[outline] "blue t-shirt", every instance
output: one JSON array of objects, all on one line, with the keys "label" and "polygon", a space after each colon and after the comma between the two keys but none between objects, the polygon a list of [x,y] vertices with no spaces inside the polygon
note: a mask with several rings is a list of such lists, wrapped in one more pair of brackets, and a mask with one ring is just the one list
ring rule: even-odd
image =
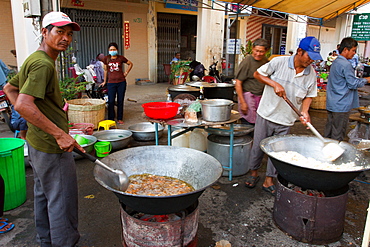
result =
[{"label": "blue t-shirt", "polygon": [[363,87],[366,84],[367,80],[363,78],[359,78],[355,77],[355,72],[350,62],[343,56],[339,55],[334,61],[331,67],[326,90],[327,90],[326,107],[327,110],[333,112],[349,112],[351,109],[359,107],[359,98],[357,88]]}]

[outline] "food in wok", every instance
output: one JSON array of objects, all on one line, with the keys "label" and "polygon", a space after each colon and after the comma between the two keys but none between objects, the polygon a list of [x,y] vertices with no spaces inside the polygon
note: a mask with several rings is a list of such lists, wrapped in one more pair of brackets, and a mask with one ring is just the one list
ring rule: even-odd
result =
[{"label": "food in wok", "polygon": [[126,193],[138,195],[153,196],[169,196],[187,193],[194,191],[194,188],[190,185],[182,180],[171,177],[165,176],[161,176],[150,174],[145,173],[145,174],[136,175],[132,175],[129,177],[130,181],[129,187],[126,191]]},{"label": "food in wok", "polygon": [[[332,163],[320,161],[315,159],[311,157],[305,157],[305,156],[294,151],[282,151],[280,152],[269,152],[268,154],[273,157],[282,161],[299,166],[304,167],[321,170],[332,171],[352,171],[361,170],[365,168],[361,166],[357,166],[355,162],[354,161],[350,161],[338,164],[339,163]],[[369,167],[370,169],[370,164]]]}]

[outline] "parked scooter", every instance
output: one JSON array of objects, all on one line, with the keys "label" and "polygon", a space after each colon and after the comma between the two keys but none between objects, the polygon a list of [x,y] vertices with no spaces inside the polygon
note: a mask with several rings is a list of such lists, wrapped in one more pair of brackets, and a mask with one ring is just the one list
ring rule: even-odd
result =
[{"label": "parked scooter", "polygon": [[215,58],[213,58],[214,60],[212,64],[210,65],[209,70],[209,76],[215,77],[217,81],[217,83],[233,83],[233,76],[228,76],[221,74],[217,68],[218,61],[215,61]]},{"label": "parked scooter", "polygon": [[94,66],[90,64],[85,68],[87,69],[81,69],[81,67],[77,64],[74,65],[74,66],[76,73],[78,76],[82,75],[85,81],[89,82],[86,86],[86,94],[87,94],[89,98],[95,98],[102,99],[107,102],[108,100],[108,91],[106,85],[105,87],[101,87],[96,85],[96,74],[94,71]]},{"label": "parked scooter", "polygon": [[4,122],[8,125],[9,129],[13,131],[10,121],[11,121],[11,104],[9,100],[5,94],[3,90],[0,90],[0,107],[1,117]]}]

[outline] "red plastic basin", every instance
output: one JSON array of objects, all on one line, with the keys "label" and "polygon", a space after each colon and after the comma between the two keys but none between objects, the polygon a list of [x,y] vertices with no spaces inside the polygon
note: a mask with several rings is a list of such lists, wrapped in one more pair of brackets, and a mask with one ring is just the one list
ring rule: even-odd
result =
[{"label": "red plastic basin", "polygon": [[145,114],[150,118],[155,119],[169,119],[175,117],[177,114],[180,104],[173,102],[151,102],[141,105],[144,109]]}]

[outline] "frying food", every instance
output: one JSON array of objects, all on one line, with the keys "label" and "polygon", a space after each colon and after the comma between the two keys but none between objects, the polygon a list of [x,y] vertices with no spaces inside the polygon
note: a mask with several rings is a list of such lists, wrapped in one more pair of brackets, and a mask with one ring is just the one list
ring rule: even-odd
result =
[{"label": "frying food", "polygon": [[161,176],[149,174],[141,174],[139,175],[133,175],[129,176],[130,184],[128,188],[125,192],[130,194],[150,196],[168,196],[175,195],[192,192],[194,189],[192,186],[182,180],[166,176]]}]

